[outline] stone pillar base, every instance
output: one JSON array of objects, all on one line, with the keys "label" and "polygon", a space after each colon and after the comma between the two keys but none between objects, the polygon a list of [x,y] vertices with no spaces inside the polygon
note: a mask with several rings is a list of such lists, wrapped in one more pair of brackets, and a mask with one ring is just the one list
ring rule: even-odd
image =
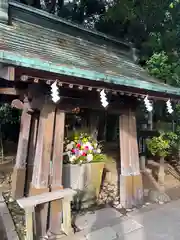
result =
[{"label": "stone pillar base", "polygon": [[143,195],[142,178],[140,173],[139,175],[131,176],[125,176],[121,175],[120,178],[120,199],[121,205],[125,208],[131,208],[134,206],[141,205],[143,202]]},{"label": "stone pillar base", "polygon": [[18,199],[24,197],[24,188],[26,173],[26,169],[24,168],[20,168],[14,167],[12,177],[12,184],[11,182],[12,190],[12,196],[14,199]]}]

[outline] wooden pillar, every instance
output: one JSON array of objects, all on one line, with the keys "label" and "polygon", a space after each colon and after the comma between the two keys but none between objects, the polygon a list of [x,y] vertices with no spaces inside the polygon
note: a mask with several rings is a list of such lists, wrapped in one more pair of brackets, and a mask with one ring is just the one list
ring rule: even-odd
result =
[{"label": "wooden pillar", "polygon": [[20,131],[18,145],[16,157],[16,161],[12,176],[12,194],[13,198],[17,199],[22,197],[24,196],[24,192],[26,173],[26,163],[28,150],[29,138],[30,129],[31,121],[31,115],[27,113],[27,109],[23,109],[21,118]]},{"label": "wooden pillar", "polygon": [[[53,154],[52,160],[51,183],[51,189],[52,191],[60,189],[62,189],[62,178],[63,158],[63,146],[64,138],[65,118],[65,113],[57,108],[56,113],[55,122],[54,133]],[[61,234],[62,214],[62,202],[61,200],[57,200],[50,203],[50,224],[49,233],[52,235],[56,235],[56,236]]]},{"label": "wooden pillar", "polygon": [[153,112],[152,111],[148,113],[148,129],[152,131],[153,129]]},{"label": "wooden pillar", "polygon": [[28,151],[27,164],[26,179],[25,194],[26,196],[30,195],[30,185],[32,181],[33,170],[34,162],[35,152],[37,140],[38,127],[39,119],[39,115],[38,113],[34,113],[32,114],[31,125],[31,129],[29,139],[29,147]]},{"label": "wooden pillar", "polygon": [[134,111],[133,113],[130,109],[123,112],[119,119],[119,124],[120,148],[121,164],[120,187],[120,199],[122,206],[126,208],[130,208],[134,205],[135,206],[142,203],[143,198],[142,179],[140,172],[138,146],[137,138],[136,119]]},{"label": "wooden pillar", "polygon": [[[52,154],[52,147],[53,133],[54,125],[55,111],[55,107],[54,105],[49,103],[45,103],[40,113],[38,131],[37,136],[37,140],[35,153],[33,173],[31,186],[30,191],[30,195],[36,195],[44,192],[48,192],[49,190],[50,163],[51,158]],[[36,235],[38,239],[45,236],[46,234],[48,210],[48,204],[43,204],[37,207],[36,208],[36,218],[37,222],[36,229]]]},{"label": "wooden pillar", "polygon": [[89,112],[89,116],[88,114],[89,119],[88,120],[89,124],[88,128],[89,127],[90,134],[96,139],[97,139],[98,133],[98,128],[99,116],[97,111],[94,111],[90,109]]}]

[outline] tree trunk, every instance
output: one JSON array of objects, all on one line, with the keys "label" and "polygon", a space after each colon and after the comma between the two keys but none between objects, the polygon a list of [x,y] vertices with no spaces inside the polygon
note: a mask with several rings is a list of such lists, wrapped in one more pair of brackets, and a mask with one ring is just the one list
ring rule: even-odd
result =
[{"label": "tree trunk", "polygon": [[164,189],[164,180],[165,176],[164,165],[164,157],[161,157],[160,160],[160,164],[158,176],[158,181],[162,189],[163,191]]}]

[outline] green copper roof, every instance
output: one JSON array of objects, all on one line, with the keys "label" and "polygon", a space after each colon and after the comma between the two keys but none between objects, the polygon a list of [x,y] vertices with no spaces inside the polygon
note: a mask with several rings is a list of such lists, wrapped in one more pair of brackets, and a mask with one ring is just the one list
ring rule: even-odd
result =
[{"label": "green copper roof", "polygon": [[100,81],[131,87],[170,94],[179,95],[180,97],[180,89],[175,88],[165,84],[161,83],[150,77],[144,69],[134,63],[118,49],[108,45],[99,45],[77,37],[73,37],[69,35],[18,20],[14,22],[13,26],[9,26],[0,24],[0,61],[10,64],[42,70],[65,75],[78,77],[88,79],[89,81],[89,85],[93,84],[93,81]]}]

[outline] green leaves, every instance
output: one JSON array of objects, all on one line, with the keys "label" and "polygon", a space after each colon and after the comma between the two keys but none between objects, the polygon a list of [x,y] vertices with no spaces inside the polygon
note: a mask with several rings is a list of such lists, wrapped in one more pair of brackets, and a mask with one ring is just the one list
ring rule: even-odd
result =
[{"label": "green leaves", "polygon": [[171,62],[167,54],[163,51],[159,53],[154,53],[151,57],[146,63],[147,64],[147,68],[150,74],[163,81],[174,86],[176,86],[180,85],[180,66],[178,60],[176,63]]},{"label": "green leaves", "polygon": [[1,132],[1,136],[4,140],[4,138],[11,140],[15,138],[16,139],[17,139],[19,132],[20,115],[20,111],[16,109],[11,108],[10,104],[6,103],[2,103],[1,105],[0,103],[0,122]]},{"label": "green leaves", "polygon": [[8,124],[14,124],[18,123],[20,119],[20,115],[18,111],[19,110],[12,109],[10,105],[8,103],[4,103],[0,105],[0,123],[1,125]]},{"label": "green leaves", "polygon": [[170,148],[170,144],[169,140],[165,139],[164,140],[164,135],[162,134],[158,137],[154,137],[151,139],[149,139],[146,141],[148,150],[150,151],[153,156],[164,157],[168,156]]},{"label": "green leaves", "polygon": [[176,6],[177,6],[178,3],[180,3],[180,0],[174,0],[174,1],[170,3],[169,7],[172,9]]}]

